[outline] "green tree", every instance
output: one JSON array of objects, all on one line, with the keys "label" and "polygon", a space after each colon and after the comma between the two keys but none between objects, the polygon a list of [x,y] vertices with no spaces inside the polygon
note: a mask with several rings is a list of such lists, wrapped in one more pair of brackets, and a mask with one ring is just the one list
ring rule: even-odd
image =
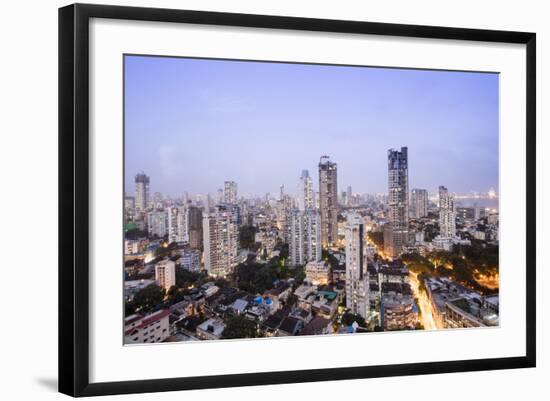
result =
[{"label": "green tree", "polygon": [[132,302],[136,311],[144,311],[146,312],[151,310],[159,305],[163,302],[164,294],[164,290],[156,284],[150,284],[150,285],[140,290],[135,294]]},{"label": "green tree", "polygon": [[257,326],[256,322],[239,315],[229,318],[226,323],[226,326],[222,334],[222,338],[227,339],[250,338],[254,338],[258,337],[258,333]]},{"label": "green tree", "polygon": [[352,322],[357,322],[358,325],[362,327],[366,327],[366,322],[364,318],[362,316],[355,314],[347,312],[342,317],[341,321],[343,325],[348,326],[352,324],[354,323]]}]

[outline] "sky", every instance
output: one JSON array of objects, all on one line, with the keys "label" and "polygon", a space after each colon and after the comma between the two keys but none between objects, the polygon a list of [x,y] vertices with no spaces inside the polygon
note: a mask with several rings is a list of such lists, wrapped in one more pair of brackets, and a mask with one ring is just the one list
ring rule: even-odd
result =
[{"label": "sky", "polygon": [[492,187],[498,191],[499,75],[494,73],[484,73],[338,66],[140,56],[125,56],[125,192],[133,195],[135,174],[143,171],[151,178],[150,191],[171,195],[215,193],[228,180],[238,182],[239,195],[278,195],[281,184],[291,193],[296,188],[303,169],[308,169],[317,190],[318,186],[317,166],[321,155],[329,155],[338,166],[338,191],[343,191],[350,185],[355,193],[387,193],[387,149],[407,146],[409,155],[409,188],[424,188],[434,192],[439,185],[446,185],[451,193],[486,192]]}]

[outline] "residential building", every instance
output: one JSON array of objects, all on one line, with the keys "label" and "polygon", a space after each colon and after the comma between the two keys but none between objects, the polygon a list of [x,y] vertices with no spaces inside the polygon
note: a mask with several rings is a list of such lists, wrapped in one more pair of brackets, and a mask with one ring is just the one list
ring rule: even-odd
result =
[{"label": "residential building", "polygon": [[175,266],[175,262],[168,259],[164,259],[155,265],[155,279],[161,287],[167,290],[176,284]]},{"label": "residential building", "polygon": [[238,261],[238,227],[237,216],[233,208],[228,205],[217,205],[211,213],[203,214],[203,234],[204,260],[205,268],[210,276],[223,277],[231,273]]},{"label": "residential building", "polygon": [[287,214],[287,241],[289,245],[289,262],[291,266],[302,266],[311,261],[320,261],[322,256],[321,251],[321,220],[319,212],[313,209],[308,209],[301,211],[298,209],[291,209]]},{"label": "residential building", "polygon": [[193,249],[185,249],[182,254],[180,258],[180,264],[183,269],[193,272],[198,272],[200,269],[200,251]]},{"label": "residential building", "polygon": [[411,199],[410,201],[411,205],[410,209],[412,218],[419,219],[427,216],[428,212],[428,194],[427,190],[423,189],[412,189],[411,194]]},{"label": "residential building", "polygon": [[345,228],[345,234],[346,246],[345,250],[346,256],[346,307],[354,314],[358,314],[364,318],[367,318],[369,307],[369,299],[368,294],[369,288],[369,284],[367,268],[367,259],[364,250],[365,238],[364,225],[361,216],[352,213],[347,215],[347,222]]},{"label": "residential building", "polygon": [[179,206],[177,207],[172,207],[168,208],[168,238],[170,242],[189,243],[188,226],[188,212],[187,207],[183,206]]},{"label": "residential building", "polygon": [[321,242],[323,247],[327,247],[336,244],[337,240],[338,230],[337,218],[338,214],[338,201],[337,178],[337,164],[330,161],[330,156],[322,156],[318,165],[319,173],[319,203],[321,218]]},{"label": "residential building", "polygon": [[439,210],[440,236],[443,238],[454,238],[456,235],[456,214],[454,198],[452,195],[450,195],[447,188],[443,186],[439,186]]},{"label": "residential building", "polygon": [[298,187],[298,194],[297,198],[298,202],[298,208],[302,211],[309,209],[314,209],[315,207],[314,195],[312,179],[309,175],[309,170],[303,170],[301,175],[300,180]]},{"label": "residential building", "polygon": [[196,327],[196,334],[199,339],[206,340],[217,340],[221,338],[224,330],[225,330],[225,325],[222,319],[215,318],[211,318],[202,323]]},{"label": "residential building", "polygon": [[236,204],[237,202],[237,183],[233,181],[225,181],[224,184],[224,190],[223,194],[224,198],[224,203],[231,204]]},{"label": "residential building", "polygon": [[154,343],[161,342],[167,339],[170,335],[169,328],[169,322],[170,310],[161,310],[145,316],[138,314],[136,314],[126,317],[124,321],[124,344],[145,343]]},{"label": "residential building", "polygon": [[147,224],[149,236],[156,236],[162,238],[168,234],[168,213],[164,210],[154,210],[147,213]]},{"label": "residential building", "polygon": [[305,269],[305,280],[309,282],[314,285],[324,285],[328,284],[330,277],[330,264],[326,261],[311,261],[306,264]]},{"label": "residential building", "polygon": [[188,206],[188,223],[187,221],[188,227],[189,246],[194,249],[201,249],[203,245],[203,238],[202,213],[202,209],[196,206]]}]

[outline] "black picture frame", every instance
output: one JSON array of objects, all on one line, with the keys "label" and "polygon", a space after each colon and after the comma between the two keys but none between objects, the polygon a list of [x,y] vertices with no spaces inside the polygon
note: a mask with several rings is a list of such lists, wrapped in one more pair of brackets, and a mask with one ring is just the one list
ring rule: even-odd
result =
[{"label": "black picture frame", "polygon": [[[440,27],[258,15],[98,5],[75,4],[59,8],[59,391],[72,396],[88,396],[258,385],[443,373],[535,367],[536,363],[536,255],[536,181],[535,177],[536,155],[536,37],[534,33]],[[88,78],[89,44],[89,20],[94,17],[98,18],[282,29],[410,37],[526,44],[526,149],[527,153],[526,230],[526,275],[526,355],[519,357],[452,361],[259,373],[94,383],[89,382],[89,222],[89,115],[89,82]]]}]

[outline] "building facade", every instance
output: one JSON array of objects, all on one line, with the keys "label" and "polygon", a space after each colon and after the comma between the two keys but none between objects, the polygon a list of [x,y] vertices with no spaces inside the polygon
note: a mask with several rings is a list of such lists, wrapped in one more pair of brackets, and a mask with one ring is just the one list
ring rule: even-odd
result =
[{"label": "building facade", "polygon": [[202,209],[196,206],[188,206],[188,226],[189,234],[188,232],[189,240],[189,244],[191,248],[196,249],[202,249],[203,240],[202,223]]},{"label": "building facade", "polygon": [[369,308],[369,284],[367,268],[367,259],[364,250],[365,236],[364,225],[362,219],[358,214],[349,214],[347,218],[347,222],[345,226],[345,234],[346,246],[345,250],[346,258],[346,306],[353,314],[357,314],[367,319]]},{"label": "building facade", "polygon": [[210,276],[220,277],[224,277],[231,273],[237,263],[238,251],[238,225],[237,216],[233,208],[229,205],[217,205],[211,213],[203,214],[203,235],[204,257],[205,268]]},{"label": "building facade", "polygon": [[454,197],[450,195],[447,188],[443,186],[439,186],[439,208],[440,236],[443,238],[454,238],[456,235],[456,212],[455,208]]},{"label": "building facade", "polygon": [[411,194],[411,199],[410,201],[411,205],[410,209],[412,218],[419,219],[427,216],[428,212],[428,194],[427,190],[423,189],[412,189]]},{"label": "building facade", "polygon": [[161,261],[155,265],[155,280],[158,282],[159,286],[167,290],[176,284],[175,262],[167,259]]},{"label": "building facade", "polygon": [[164,210],[152,210],[147,215],[147,222],[148,232],[150,236],[156,236],[161,238],[168,234],[168,213]]},{"label": "building facade", "polygon": [[328,284],[330,276],[330,264],[326,261],[311,261],[306,264],[305,269],[306,280],[313,285],[324,285]]},{"label": "building facade", "polygon": [[189,242],[188,227],[188,209],[184,206],[179,206],[177,207],[172,207],[168,208],[168,236],[170,242],[180,242],[187,243]]},{"label": "building facade", "polygon": [[137,211],[144,211],[148,208],[149,204],[149,188],[150,180],[148,176],[143,173],[135,175],[135,207]]},{"label": "building facade", "polygon": [[322,156],[318,165],[319,173],[319,205],[321,217],[321,243],[324,248],[337,243],[338,227],[337,221],[338,213],[338,199],[337,176],[337,164],[330,161],[330,156]]},{"label": "building facade", "polygon": [[298,207],[301,211],[308,209],[314,209],[315,207],[314,195],[312,179],[309,175],[309,170],[303,170],[301,175],[300,180],[298,187]]},{"label": "building facade", "polygon": [[293,266],[302,266],[311,261],[320,261],[322,256],[321,241],[321,218],[319,213],[313,209],[309,209],[302,211],[298,209],[290,209],[287,214],[287,239],[289,247],[289,263]]},{"label": "building facade", "polygon": [[224,202],[230,204],[236,204],[237,202],[237,183],[233,181],[225,181],[224,184],[224,190],[223,194],[224,198]]},{"label": "building facade", "polygon": [[169,322],[170,310],[160,310],[149,315],[144,316],[137,314],[132,315],[125,318],[125,333],[124,340],[125,344],[144,343],[155,343],[163,341],[170,336],[169,327]]},{"label": "building facade", "polygon": [[409,206],[408,195],[409,191],[408,178],[408,152],[407,147],[402,147],[400,151],[392,149],[388,150],[388,222],[384,235],[384,251],[387,257],[392,258],[396,258],[401,254],[403,247],[408,243],[409,211]]}]

